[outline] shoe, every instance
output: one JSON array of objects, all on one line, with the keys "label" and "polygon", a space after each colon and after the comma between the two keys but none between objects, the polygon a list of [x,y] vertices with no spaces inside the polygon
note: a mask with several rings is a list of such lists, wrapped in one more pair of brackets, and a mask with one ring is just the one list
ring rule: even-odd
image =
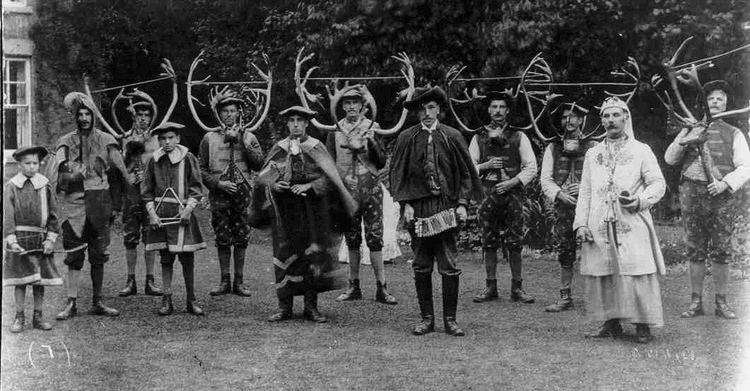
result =
[{"label": "shoe", "polygon": [[244,297],[248,297],[251,296],[251,291],[244,285],[243,280],[243,275],[235,274],[235,278],[232,287],[232,294]]},{"label": "shoe", "polygon": [[12,325],[11,326],[10,331],[13,333],[19,333],[23,331],[25,327],[25,313],[23,312],[17,312],[16,316]]},{"label": "shoe", "polygon": [[50,323],[42,321],[42,311],[40,310],[36,310],[33,312],[32,325],[33,329],[38,329],[42,330],[47,331],[52,329],[52,325]]},{"label": "shoe", "polygon": [[196,305],[194,301],[188,301],[186,306],[186,310],[187,312],[197,316],[203,316],[206,314],[205,313],[200,307]]},{"label": "shoe", "polygon": [[317,323],[325,323],[329,320],[317,310],[317,292],[306,292],[304,298],[305,298],[303,316],[306,319],[313,321]]},{"label": "shoe", "polygon": [[477,303],[481,303],[498,299],[499,297],[497,289],[497,279],[486,279],[486,287],[483,292],[479,294],[474,297],[473,302]]},{"label": "shoe", "polygon": [[726,302],[726,296],[717,294],[715,300],[715,316],[721,318],[732,320],[737,319],[737,317],[733,310],[729,306]]},{"label": "shoe", "polygon": [[702,299],[701,294],[697,293],[691,293],[691,303],[689,307],[686,311],[682,312],[680,316],[682,318],[691,318],[704,315],[704,311],[702,305]]},{"label": "shoe", "polygon": [[66,320],[73,317],[77,315],[77,311],[76,298],[68,298],[68,301],[64,310],[57,314],[56,317],[57,320]]},{"label": "shoe", "polygon": [[571,289],[560,289],[560,299],[555,303],[545,307],[545,312],[560,312],[572,309],[573,307],[573,302],[571,296]]},{"label": "shoe", "polygon": [[414,328],[412,332],[415,335],[423,335],[434,331],[434,312],[432,290],[432,276],[428,273],[415,273],[415,286],[420,310],[421,320]]},{"label": "shoe", "polygon": [[279,304],[279,308],[277,312],[268,317],[268,322],[278,322],[291,319],[292,317],[292,311],[293,297],[279,297],[278,300]]},{"label": "shoe", "polygon": [[387,290],[386,283],[380,283],[378,280],[377,285],[375,299],[378,302],[390,305],[394,305],[398,304],[397,299],[393,295],[389,294]]},{"label": "shoe", "polygon": [[414,328],[412,332],[415,335],[424,335],[435,331],[434,326],[434,315],[423,315],[420,321]]},{"label": "shoe", "polygon": [[118,294],[119,296],[124,297],[137,294],[137,289],[136,285],[135,276],[133,275],[128,275],[125,288],[119,291]]},{"label": "shoe", "polygon": [[651,335],[649,326],[644,324],[636,324],[636,342],[640,343],[645,344],[649,343],[654,337]]},{"label": "shoe", "polygon": [[101,298],[97,297],[93,297],[92,307],[89,312],[90,314],[94,315],[107,316],[112,317],[119,316],[120,312],[113,308],[107,306],[102,303]]},{"label": "shoe", "polygon": [[444,320],[444,326],[446,334],[454,336],[465,336],[465,332],[459,327],[455,319],[456,318],[446,317]]},{"label": "shoe", "polygon": [[225,295],[231,293],[230,274],[226,274],[221,276],[221,280],[218,286],[217,286],[208,293],[212,296],[218,296]]},{"label": "shoe", "polygon": [[161,316],[165,316],[169,315],[173,313],[174,309],[172,301],[172,294],[163,294],[162,297],[162,306],[159,308],[158,313]]},{"label": "shoe", "polygon": [[586,335],[587,338],[617,338],[622,336],[623,331],[619,321],[619,319],[610,319],[603,324],[596,332]]},{"label": "shoe", "polygon": [[153,296],[162,296],[163,294],[162,290],[154,284],[154,276],[152,275],[147,275],[146,278],[145,285],[145,289],[144,291],[146,295]]},{"label": "shoe", "polygon": [[534,303],[535,299],[531,296],[526,294],[522,287],[522,280],[512,280],[511,297],[511,301],[520,302],[526,304]]},{"label": "shoe", "polygon": [[337,297],[335,301],[347,301],[358,300],[362,299],[362,293],[360,287],[360,283],[359,279],[349,280],[349,286],[346,291]]}]

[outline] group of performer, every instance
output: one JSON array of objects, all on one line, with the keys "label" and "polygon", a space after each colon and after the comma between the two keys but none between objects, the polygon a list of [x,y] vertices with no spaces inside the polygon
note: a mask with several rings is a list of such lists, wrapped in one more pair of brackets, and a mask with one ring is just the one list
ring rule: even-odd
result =
[{"label": "group of performer", "polygon": [[[360,300],[361,223],[376,280],[375,301],[392,305],[399,301],[388,292],[382,256],[383,240],[381,171],[387,162],[380,139],[372,132],[380,126],[365,116],[363,91],[350,88],[341,100],[344,117],[323,143],[307,133],[317,113],[304,106],[292,106],[280,112],[290,133],[264,154],[255,135],[240,126],[244,102],[231,94],[216,100],[214,107],[222,124],[219,130],[205,133],[197,157],[179,142],[185,126],[165,120],[155,126],[153,103],[141,101],[130,104],[134,127],[120,141],[96,127],[97,107],[87,94],[70,93],[63,102],[75,118],[76,129],[60,138],[41,175],[39,170],[48,150],[37,146],[18,149],[14,154],[20,171],[4,187],[5,256],[3,285],[14,285],[17,314],[10,331],[19,332],[25,328],[24,303],[26,285],[32,285],[35,299],[32,327],[47,330],[53,327],[42,319],[43,286],[63,284],[53,259],[54,243],[61,233],[67,271],[67,305],[55,318],[65,320],[77,316],[78,280],[87,257],[93,289],[92,315],[117,316],[119,311],[102,303],[104,264],[108,261],[112,207],[109,178],[114,169],[126,182],[123,219],[128,281],[120,296],[136,295],[137,245],[143,240],[146,269],[145,294],[163,297],[159,316],[173,313],[173,263],[179,257],[186,286],[186,312],[203,316],[194,292],[195,252],[207,247],[193,210],[207,194],[219,262],[220,283],[209,294],[251,296],[244,282],[244,265],[251,227],[269,221],[272,227],[274,276],[279,309],[267,319],[273,323],[292,318],[293,296],[304,296],[304,317],[318,323],[328,320],[318,309],[318,293],[343,288],[346,279],[337,266],[337,237],[344,235],[349,252],[348,286],[336,301]],[[537,176],[537,162],[528,136],[509,121],[515,98],[506,92],[489,91],[483,101],[490,119],[468,143],[461,132],[439,121],[449,99],[440,87],[417,88],[403,108],[416,112],[420,123],[399,132],[389,170],[389,188],[412,240],[414,280],[421,318],[412,334],[421,335],[435,331],[432,277],[435,262],[442,279],[444,332],[457,336],[466,335],[457,322],[460,271],[456,235],[466,221],[470,204],[477,204],[487,285],[474,299],[478,304],[498,299],[497,269],[499,249],[507,257],[511,271],[510,300],[532,304],[535,299],[523,290],[522,255],[524,233],[523,190]],[[650,328],[664,325],[658,275],[666,271],[649,209],[665,195],[665,181],[652,150],[634,138],[632,116],[626,102],[612,96],[602,102],[598,113],[606,135],[600,143],[581,138],[582,125],[590,110],[573,101],[560,105],[551,117],[565,137],[549,144],[544,151],[540,177],[543,193],[555,206],[559,239],[560,300],[544,309],[555,313],[573,308],[571,288],[578,245],[589,315],[604,324],[592,337],[621,337],[623,321],[635,324],[638,342],[651,341]],[[750,153],[742,132],[718,118],[709,124],[707,147],[722,180],[709,179],[702,168],[700,148],[684,142],[690,130],[682,130],[664,155],[668,164],[682,166],[680,196],[689,252],[692,301],[683,318],[703,315],[702,294],[706,259],[713,261],[717,317],[735,319],[726,299],[734,194],[750,177]],[[724,112],[731,93],[726,82],[713,82],[705,86],[711,113]],[[154,262],[158,252],[162,271],[162,288],[154,283]]]}]

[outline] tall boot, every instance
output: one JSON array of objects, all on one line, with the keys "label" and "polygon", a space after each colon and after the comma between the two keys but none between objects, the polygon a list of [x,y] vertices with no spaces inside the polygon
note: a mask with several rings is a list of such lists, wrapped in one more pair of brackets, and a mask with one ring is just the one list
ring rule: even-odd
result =
[{"label": "tall boot", "polygon": [[442,278],[444,327],[447,334],[455,336],[464,336],[465,332],[459,327],[456,321],[457,303],[458,299],[459,275],[443,275]]},{"label": "tall boot", "polygon": [[733,320],[738,318],[737,317],[733,310],[729,306],[726,301],[726,296],[722,294],[716,294],[715,299],[715,316],[721,318]]},{"label": "tall boot", "polygon": [[118,310],[107,306],[102,302],[101,295],[103,280],[103,274],[104,264],[91,265],[90,275],[91,274],[93,292],[92,307],[89,314],[107,316],[117,316],[120,314]]},{"label": "tall boot", "polygon": [[534,303],[535,299],[531,296],[526,294],[522,287],[522,280],[511,280],[511,301],[519,301],[522,303],[527,304]]},{"label": "tall boot", "polygon": [[691,295],[691,303],[688,309],[681,313],[680,317],[685,318],[691,318],[704,315],[704,311],[702,305],[702,298],[700,293],[693,292]]},{"label": "tall boot", "polygon": [[237,296],[247,297],[251,296],[251,291],[244,285],[243,274],[235,273],[234,279],[232,287],[232,294],[239,295]]},{"label": "tall boot", "polygon": [[362,295],[360,287],[360,279],[354,279],[349,281],[349,286],[346,291],[337,297],[335,301],[347,301],[358,300],[362,299]]},{"label": "tall boot", "polygon": [[213,289],[208,293],[212,296],[216,296],[225,295],[231,293],[231,287],[230,274],[222,274],[220,284]]},{"label": "tall boot", "polygon": [[415,285],[420,311],[421,319],[419,323],[414,327],[413,332],[414,335],[423,335],[434,331],[434,314],[432,290],[432,277],[430,273],[415,273]]},{"label": "tall boot", "polygon": [[559,312],[571,309],[573,308],[573,304],[571,296],[571,288],[565,289],[560,289],[560,299],[555,303],[545,307],[545,312]]},{"label": "tall boot", "polygon": [[390,305],[394,305],[398,304],[397,299],[387,291],[386,283],[378,281],[376,283],[377,285],[375,299],[378,302]]},{"label": "tall boot", "polygon": [[21,311],[17,311],[13,324],[11,326],[10,331],[13,333],[19,333],[23,331],[25,327],[25,313],[22,309]]},{"label": "tall boot", "polygon": [[182,253],[180,256],[180,260],[182,265],[184,281],[185,281],[186,295],[186,311],[194,315],[201,316],[206,314],[200,307],[195,304],[196,298],[194,288],[194,253]]},{"label": "tall boot", "polygon": [[157,313],[161,316],[165,316],[169,315],[173,313],[174,309],[172,301],[172,294],[170,293],[166,293],[162,295],[162,304]]},{"label": "tall boot", "polygon": [[62,311],[56,315],[56,320],[66,320],[73,317],[77,315],[77,311],[76,298],[74,297],[69,297],[66,306],[63,311]]},{"label": "tall boot", "polygon": [[146,276],[145,285],[145,294],[151,296],[160,296],[164,293],[163,292],[159,287],[155,285],[154,276],[152,275],[148,275]]},{"label": "tall boot", "polygon": [[124,297],[137,294],[137,290],[135,276],[134,274],[129,274],[127,278],[126,284],[125,288],[119,291],[119,296]]},{"label": "tall boot", "polygon": [[268,322],[278,322],[290,319],[292,318],[293,296],[287,296],[281,297],[281,295],[278,299],[278,308],[277,312],[268,317]]},{"label": "tall boot", "polygon": [[304,307],[303,316],[307,319],[313,321],[317,323],[324,323],[328,321],[326,317],[319,312],[317,306],[317,292],[313,291],[307,291],[304,295]]},{"label": "tall boot", "polygon": [[497,283],[497,279],[486,279],[486,287],[484,291],[478,295],[474,297],[473,302],[478,303],[495,300],[498,299]]},{"label": "tall boot", "polygon": [[527,304],[534,303],[535,299],[531,296],[526,294],[522,287],[522,248],[520,245],[508,250],[509,254],[508,255],[512,278],[511,291],[511,301],[519,301],[522,303]]}]

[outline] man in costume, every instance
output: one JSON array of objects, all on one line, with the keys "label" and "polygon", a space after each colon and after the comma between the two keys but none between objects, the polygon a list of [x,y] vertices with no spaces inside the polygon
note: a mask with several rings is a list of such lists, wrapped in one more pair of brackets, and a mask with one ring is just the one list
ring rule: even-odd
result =
[{"label": "man in costume", "polygon": [[558,312],[573,309],[573,302],[571,294],[571,288],[573,276],[573,266],[576,259],[576,238],[572,228],[585,154],[597,142],[582,140],[582,128],[588,111],[575,102],[561,104],[553,113],[552,118],[553,126],[559,126],[562,130],[563,137],[552,142],[546,147],[543,158],[540,179],[542,190],[547,199],[555,205],[557,218],[555,227],[559,239],[558,258],[560,265],[560,298],[557,302],[546,307],[545,312]]},{"label": "man in costume", "polygon": [[486,196],[478,210],[482,233],[483,256],[486,273],[486,289],[473,300],[478,303],[498,299],[496,274],[498,248],[502,247],[507,253],[511,271],[511,300],[526,303],[534,303],[534,298],[526,294],[522,286],[522,262],[523,230],[524,220],[522,210],[524,193],[523,188],[536,177],[536,159],[529,140],[523,132],[508,123],[513,98],[507,94],[501,92],[489,91],[484,99],[491,122],[484,126],[479,133],[473,137],[469,147],[470,154],[480,176]]},{"label": "man in costume", "polygon": [[275,281],[279,307],[278,311],[269,317],[268,321],[275,322],[291,319],[294,296],[304,295],[304,318],[319,323],[327,322],[327,318],[319,312],[317,305],[318,293],[341,288],[344,282],[344,276],[336,270],[338,264],[328,251],[334,236],[334,227],[340,226],[337,221],[343,213],[334,212],[342,209],[336,204],[343,203],[347,214],[343,219],[351,219],[357,209],[357,205],[347,191],[339,175],[334,162],[323,144],[315,138],[308,136],[306,130],[315,112],[299,106],[293,106],[278,113],[285,118],[290,135],[274,145],[266,158],[257,180],[258,185],[262,186],[264,193],[257,191],[253,201],[255,212],[262,202],[260,194],[264,194],[270,206],[272,226]]},{"label": "man in costume", "polygon": [[[132,128],[122,140],[125,155],[124,159],[129,175],[129,182],[134,183],[132,186],[126,185],[123,197],[123,206],[124,212],[122,216],[124,233],[123,240],[125,248],[128,275],[125,288],[118,292],[120,296],[136,295],[137,291],[135,272],[138,256],[137,246],[141,240],[145,240],[146,232],[149,226],[148,215],[140,193],[140,185],[142,181],[146,164],[154,152],[159,147],[157,137],[152,137],[148,132],[153,120],[154,108],[150,102],[144,101],[138,101],[129,106],[128,110],[132,116],[133,120]],[[144,258],[146,270],[145,295],[160,296],[163,292],[154,283],[154,266],[156,251],[146,251],[144,246]]]},{"label": "man in costume", "polygon": [[[209,191],[212,218],[211,222],[214,230],[218,254],[221,278],[220,284],[209,292],[213,297],[230,293],[241,296],[250,296],[250,291],[244,284],[243,278],[245,258],[250,232],[250,226],[248,218],[248,209],[251,199],[251,170],[258,170],[263,162],[263,153],[256,137],[252,132],[243,130],[240,123],[243,101],[236,97],[228,95],[216,103],[216,108],[222,123],[220,131],[206,133],[199,146],[199,157],[203,180]],[[230,285],[230,260],[234,252],[234,280]]]},{"label": "man in costume", "polygon": [[468,200],[479,200],[482,196],[482,188],[464,139],[460,132],[437,121],[442,105],[448,98],[440,87],[417,88],[413,99],[404,103],[404,107],[419,112],[420,123],[401,132],[396,142],[390,173],[391,190],[395,201],[399,202],[403,210],[402,215],[409,228],[415,258],[412,264],[415,277],[415,286],[422,319],[413,330],[413,334],[422,335],[434,331],[434,313],[432,295],[432,279],[433,263],[437,261],[439,272],[442,276],[443,310],[445,332],[450,335],[461,336],[466,335],[456,322],[460,270],[456,265],[457,258],[456,235],[460,225],[466,221]]},{"label": "man in costume", "polygon": [[342,96],[342,107],[346,116],[337,123],[338,130],[328,133],[326,145],[348,190],[358,203],[359,208],[345,235],[349,258],[349,288],[335,300],[340,301],[358,300],[362,298],[359,277],[359,270],[361,257],[360,250],[362,239],[362,222],[364,222],[365,239],[370,252],[370,259],[376,279],[377,288],[375,297],[376,301],[387,304],[397,305],[397,299],[387,292],[382,252],[383,244],[383,194],[377,172],[386,165],[386,157],[379,142],[375,139],[372,129],[380,126],[364,116],[364,104],[362,93],[357,89],[351,89]]},{"label": "man in costume", "polygon": [[600,109],[602,124],[607,133],[604,140],[586,152],[573,227],[578,241],[582,243],[581,252],[581,271],[586,287],[586,306],[591,320],[604,322],[600,329],[589,337],[618,337],[622,335],[621,320],[636,324],[637,342],[646,343],[652,339],[650,327],[663,327],[663,315],[661,297],[657,273],[664,274],[664,262],[649,209],[663,197],[666,185],[656,158],[648,145],[635,140],[630,112],[625,102],[614,96],[605,100]]},{"label": "man in costume", "polygon": [[85,94],[73,92],[65,96],[64,105],[75,117],[77,129],[60,138],[55,148],[55,156],[47,165],[47,175],[53,187],[59,194],[60,215],[63,245],[67,252],[64,263],[68,266],[68,301],[64,310],[57,315],[57,320],[65,320],[77,314],[78,279],[85,260],[85,252],[88,251],[88,260],[91,265],[91,276],[93,291],[93,304],[90,312],[95,315],[118,316],[120,311],[102,304],[102,289],[104,270],[104,265],[109,259],[108,247],[110,243],[110,219],[112,215],[112,207],[107,172],[110,167],[115,167],[125,179],[129,176],[120,151],[118,142],[110,135],[95,127],[95,105]]},{"label": "man in costume", "polygon": [[193,213],[202,195],[201,173],[197,158],[185,147],[179,144],[180,138],[178,133],[184,126],[176,123],[166,122],[152,130],[151,136],[156,136],[160,145],[146,165],[141,189],[141,193],[149,218],[151,229],[147,234],[146,249],[152,251],[160,251],[164,292],[161,307],[158,311],[159,315],[165,316],[173,313],[172,290],[173,263],[178,256],[182,265],[186,291],[186,312],[196,315],[204,315],[204,311],[195,304],[194,281],[194,252],[207,247],[201,234],[197,219]]},{"label": "man in costume", "polygon": [[[670,165],[681,166],[680,201],[686,236],[690,274],[691,304],[681,317],[690,318],[704,314],[702,303],[703,282],[706,272],[706,260],[712,260],[712,273],[715,286],[715,316],[726,319],[735,319],[736,315],[726,301],[727,285],[729,274],[729,264],[735,249],[732,244],[732,233],[735,228],[736,200],[740,193],[735,193],[750,179],[750,156],[746,139],[738,129],[719,119],[710,122],[705,132],[707,140],[681,145],[690,138],[690,129],[683,129],[665,152],[665,161]],[[707,83],[703,88],[707,96],[708,109],[712,115],[726,111],[731,92],[728,84],[721,79]],[[712,179],[708,179],[704,167],[705,162],[699,151],[700,143],[704,143],[708,150],[707,158],[713,161]]]}]

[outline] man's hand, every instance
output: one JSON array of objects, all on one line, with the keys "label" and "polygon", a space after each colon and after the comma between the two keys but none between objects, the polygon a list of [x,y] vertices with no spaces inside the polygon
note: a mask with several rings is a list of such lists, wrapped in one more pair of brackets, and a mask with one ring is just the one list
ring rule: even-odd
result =
[{"label": "man's hand", "polygon": [[501,195],[506,193],[519,184],[520,184],[520,180],[516,177],[512,178],[512,179],[498,183],[499,184],[495,185],[495,190],[497,194]]},{"label": "man's hand", "polygon": [[297,195],[306,196],[306,194],[312,187],[313,186],[309,183],[305,184],[299,184],[291,186],[291,190],[293,194]]},{"label": "man's hand", "polygon": [[273,183],[271,186],[271,190],[275,192],[285,192],[290,190],[290,186],[288,182],[286,181],[280,181]]},{"label": "man's hand", "polygon": [[219,189],[228,193],[233,194],[237,192],[237,187],[233,182],[229,181],[219,181],[217,185]]},{"label": "man's hand", "polygon": [[618,199],[622,207],[627,211],[631,213],[637,213],[639,209],[640,205],[640,199],[636,195],[628,196],[624,196],[620,195]]},{"label": "man's hand", "polygon": [[158,216],[155,211],[151,210],[153,211],[149,211],[149,224],[153,230],[158,228],[160,224],[160,220]]},{"label": "man's hand", "polygon": [[728,190],[729,187],[727,183],[723,181],[714,181],[707,186],[708,191],[711,196],[716,196]]},{"label": "man's hand", "polygon": [[180,223],[184,225],[186,225],[190,223],[190,219],[192,215],[193,209],[193,207],[189,206],[184,208],[179,217],[180,217]]},{"label": "man's hand", "polygon": [[571,206],[575,206],[577,203],[577,199],[564,191],[559,191],[556,197],[557,201],[565,205]]},{"label": "man's hand", "polygon": [[239,126],[236,124],[226,129],[225,133],[227,141],[235,141],[239,139],[239,134],[240,134],[239,130]]},{"label": "man's hand", "polygon": [[407,202],[404,207],[404,213],[403,217],[405,222],[408,224],[412,224],[414,220],[414,211],[413,207],[409,204]]},{"label": "man's hand", "polygon": [[489,160],[479,165],[479,169],[483,171],[491,169],[500,169],[504,168],[504,164],[502,159],[498,157],[494,157]]},{"label": "man's hand", "polygon": [[18,244],[14,242],[9,244],[8,245],[9,250],[15,252],[22,252],[26,250]]},{"label": "man's hand", "polygon": [[580,244],[586,242],[593,242],[594,240],[593,235],[591,231],[588,227],[582,226],[584,227],[579,227],[576,232],[576,241]]},{"label": "man's hand", "polygon": [[46,254],[52,254],[54,250],[54,244],[51,240],[47,239],[48,240],[44,240],[42,244],[43,248],[43,253]]},{"label": "man's hand", "polygon": [[464,205],[459,205],[455,210],[457,217],[459,225],[463,225],[466,223],[468,216],[466,208]]}]

